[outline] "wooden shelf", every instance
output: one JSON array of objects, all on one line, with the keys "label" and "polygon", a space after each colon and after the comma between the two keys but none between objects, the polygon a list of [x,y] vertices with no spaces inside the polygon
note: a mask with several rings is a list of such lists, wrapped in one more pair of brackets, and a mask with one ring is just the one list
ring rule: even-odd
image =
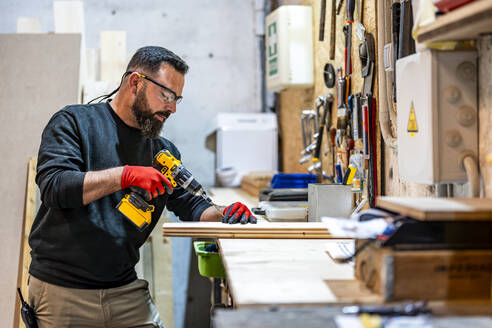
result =
[{"label": "wooden shelf", "polygon": [[487,33],[492,33],[492,1],[488,0],[477,0],[460,8],[441,16],[432,23],[422,27],[417,39],[418,42],[425,43],[441,41],[452,41],[477,39],[480,34]]}]

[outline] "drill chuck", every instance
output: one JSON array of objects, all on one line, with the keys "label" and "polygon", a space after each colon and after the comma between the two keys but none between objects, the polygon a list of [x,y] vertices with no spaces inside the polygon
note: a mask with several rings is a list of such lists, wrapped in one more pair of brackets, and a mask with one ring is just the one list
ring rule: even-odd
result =
[{"label": "drill chuck", "polygon": [[212,204],[212,200],[207,196],[205,191],[202,186],[184,166],[167,150],[163,150],[157,154],[154,160],[154,167],[159,170],[160,170],[162,174],[169,178],[174,187],[175,186],[178,185],[192,194],[201,197],[207,201],[208,203]]}]

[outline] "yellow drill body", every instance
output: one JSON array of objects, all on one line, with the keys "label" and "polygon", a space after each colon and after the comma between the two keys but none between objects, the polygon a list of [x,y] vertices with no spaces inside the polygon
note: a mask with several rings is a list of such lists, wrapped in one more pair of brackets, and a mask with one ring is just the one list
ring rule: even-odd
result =
[{"label": "yellow drill body", "polygon": [[[208,202],[213,205],[212,201],[206,194],[201,185],[196,181],[188,170],[182,165],[180,161],[173,156],[168,150],[162,150],[154,156],[153,167],[159,171],[169,180],[173,187],[180,186],[194,195],[202,197]],[[148,204],[138,192],[132,191],[131,193],[126,195],[117,206],[117,209],[129,219],[141,230],[145,229],[151,222],[151,215],[154,210],[154,206]]]}]

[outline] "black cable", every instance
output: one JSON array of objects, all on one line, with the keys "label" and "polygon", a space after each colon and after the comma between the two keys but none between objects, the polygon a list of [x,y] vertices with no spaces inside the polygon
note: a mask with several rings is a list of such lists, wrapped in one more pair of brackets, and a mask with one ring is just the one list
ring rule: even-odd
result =
[{"label": "black cable", "polygon": [[89,101],[87,104],[90,104],[95,101],[99,99],[101,99],[97,102],[99,103],[111,97],[118,92],[121,87],[122,84],[125,77],[134,72],[128,71],[124,73],[121,79],[119,86],[115,90],[108,94],[99,96]]}]

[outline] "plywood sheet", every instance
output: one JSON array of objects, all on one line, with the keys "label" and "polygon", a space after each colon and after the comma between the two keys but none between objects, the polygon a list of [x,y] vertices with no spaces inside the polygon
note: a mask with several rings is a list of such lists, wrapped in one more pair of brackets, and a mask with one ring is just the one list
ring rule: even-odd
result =
[{"label": "plywood sheet", "polygon": [[84,3],[80,0],[55,0],[53,3],[53,7],[54,29],[55,33],[69,33],[73,34],[77,33],[81,34],[80,58],[79,93],[78,102],[81,102],[82,90],[87,79],[87,65],[85,41],[85,30],[84,7]]},{"label": "plywood sheet", "polygon": [[379,207],[418,219],[425,220],[450,220],[454,219],[469,220],[492,220],[492,199],[477,199],[455,198],[429,198],[417,197],[413,198],[405,197],[379,197],[375,203]]},{"label": "plywood sheet", "polygon": [[4,188],[0,202],[2,210],[2,229],[0,229],[0,249],[5,250],[0,257],[3,269],[0,289],[3,295],[0,299],[0,327],[12,327],[14,320],[14,307],[18,272],[26,189],[26,171],[29,158],[35,156],[39,147],[41,132],[53,113],[65,106],[76,102],[78,93],[80,50],[80,35],[66,34],[62,35],[48,34],[5,34],[0,36],[0,69],[6,78],[0,80],[0,110],[2,117],[0,124],[0,151],[4,155],[0,157],[0,179]]},{"label": "plywood sheet", "polygon": [[331,240],[231,240],[219,239],[219,245],[221,254],[226,271],[229,285],[235,305],[239,308],[247,306],[254,306],[278,304],[300,305],[337,303],[337,298],[323,280],[353,280],[353,268],[348,264],[335,264],[324,251],[326,243],[337,241]]}]

